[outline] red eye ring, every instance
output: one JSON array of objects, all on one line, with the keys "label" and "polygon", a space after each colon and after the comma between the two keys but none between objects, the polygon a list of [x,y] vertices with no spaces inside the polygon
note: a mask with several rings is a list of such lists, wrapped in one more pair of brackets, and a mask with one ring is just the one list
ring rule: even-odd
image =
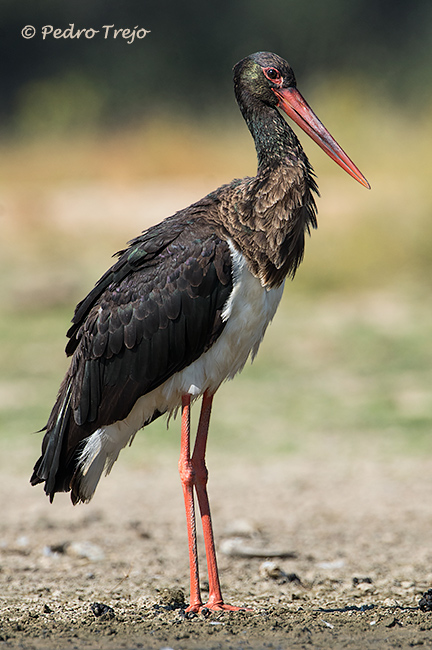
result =
[{"label": "red eye ring", "polygon": [[282,82],[282,76],[279,70],[273,67],[269,67],[267,68],[263,68],[263,72],[267,79],[273,83],[280,85]]}]

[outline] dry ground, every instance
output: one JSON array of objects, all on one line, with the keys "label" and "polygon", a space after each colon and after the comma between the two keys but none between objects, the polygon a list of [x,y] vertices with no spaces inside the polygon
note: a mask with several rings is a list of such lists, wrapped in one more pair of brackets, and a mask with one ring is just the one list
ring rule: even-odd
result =
[{"label": "dry ground", "polygon": [[[306,259],[294,286],[304,289],[306,298],[283,304],[251,374],[244,373],[217,403],[209,449],[210,489],[223,590],[228,602],[245,605],[250,611],[184,618],[177,589],[188,595],[187,543],[176,454],[169,445],[147,456],[138,440],[127,450],[90,505],[73,508],[66,495],[58,495],[52,507],[39,489],[27,483],[40,443],[26,433],[44,425],[63,372],[64,334],[75,303],[110,264],[110,254],[142,229],[235,176],[255,172],[252,145],[244,130],[244,146],[232,133],[202,140],[194,125],[176,141],[171,131],[114,136],[100,141],[13,147],[2,156],[0,267],[7,311],[0,315],[0,603],[0,650],[99,648],[106,650],[216,648],[387,648],[432,647],[432,614],[418,610],[419,599],[432,585],[431,505],[432,457],[430,445],[432,366],[430,298],[431,223],[430,122],[403,121],[380,106],[372,120],[362,107],[365,125],[358,136],[360,155],[339,130],[338,135],[356,161],[367,160],[364,170],[375,188],[371,194],[338,176],[326,178],[324,154],[310,153],[320,179],[320,229],[308,243]],[[223,553],[227,541],[237,537],[263,557],[237,557]],[[293,557],[271,558],[277,565],[270,574],[261,567],[272,550],[290,552]],[[95,602],[111,606],[114,617],[95,617],[90,607]],[[319,292],[344,289],[356,298],[323,298]],[[398,290],[390,300],[378,291],[389,283]],[[348,104],[347,130],[352,130],[352,106]],[[365,289],[376,293],[363,299],[357,295]],[[400,148],[401,131],[409,145]],[[406,188],[411,190],[407,213]],[[380,437],[378,452],[374,432]]]},{"label": "dry ground", "polygon": [[[188,597],[187,551],[181,491],[173,452],[139,469],[128,463],[129,450],[108,479],[103,481],[92,504],[73,508],[65,495],[58,495],[51,507],[40,489],[28,486],[26,476],[3,472],[0,485],[2,508],[0,527],[0,650],[19,648],[175,648],[396,648],[432,645],[432,615],[417,608],[421,594],[432,586],[432,563],[430,495],[432,491],[432,459],[379,460],[366,450],[351,459],[332,440],[324,439],[308,454],[294,454],[263,462],[210,455],[210,487],[223,590],[227,601],[250,608],[244,612],[184,618],[178,588]],[[240,545],[262,553],[263,557],[236,557],[223,552],[232,538],[240,538]],[[113,608],[114,616],[95,617],[90,606],[97,601]],[[273,557],[273,571],[265,573],[266,552],[292,553],[294,557]]]}]

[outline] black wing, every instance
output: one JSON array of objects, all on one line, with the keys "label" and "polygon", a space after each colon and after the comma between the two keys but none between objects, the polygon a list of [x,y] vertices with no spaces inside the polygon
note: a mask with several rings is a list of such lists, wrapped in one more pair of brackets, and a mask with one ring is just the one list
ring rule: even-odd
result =
[{"label": "black wing", "polygon": [[[158,387],[173,374],[189,365],[211,346],[223,330],[224,324],[221,317],[223,307],[232,289],[231,258],[228,245],[198,220],[183,220],[176,215],[147,231],[131,242],[127,249],[120,252],[118,261],[108,270],[89,294],[76,308],[66,350],[73,357],[47,425],[42,447],[42,455],[36,464],[31,480],[33,484],[46,480],[45,489],[52,499],[54,492],[68,490],[75,467],[75,460],[82,441],[98,428],[126,417],[139,397]],[[149,417],[149,421],[162,414],[156,412]]]}]

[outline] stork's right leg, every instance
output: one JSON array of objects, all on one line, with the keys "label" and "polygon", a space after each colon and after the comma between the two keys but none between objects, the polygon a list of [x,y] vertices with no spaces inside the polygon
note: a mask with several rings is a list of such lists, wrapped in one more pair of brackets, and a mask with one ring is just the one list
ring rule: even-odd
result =
[{"label": "stork's right leg", "polygon": [[201,516],[207,561],[209,582],[209,598],[204,607],[210,610],[238,611],[244,608],[223,603],[219,578],[210,509],[207,487],[208,473],[205,462],[205,457],[213,395],[205,391],[202,402],[202,406],[193,453],[191,458],[194,470],[194,479]]},{"label": "stork's right leg", "polygon": [[202,605],[199,580],[195,511],[194,502],[194,471],[191,460],[190,453],[190,395],[183,395],[182,400],[181,443],[181,447],[179,463],[179,470],[184,496],[186,515],[189,551],[190,573],[190,603],[185,612],[199,612]]}]

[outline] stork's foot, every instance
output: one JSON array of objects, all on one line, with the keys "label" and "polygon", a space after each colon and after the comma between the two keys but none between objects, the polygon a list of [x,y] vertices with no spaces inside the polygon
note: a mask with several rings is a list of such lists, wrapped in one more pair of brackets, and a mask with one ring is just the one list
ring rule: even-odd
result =
[{"label": "stork's foot", "polygon": [[232,612],[239,611],[251,611],[246,608],[223,603],[213,603],[213,604],[209,602],[201,608],[201,613],[204,613],[204,609],[211,612],[222,611],[228,611]]},{"label": "stork's foot", "polygon": [[237,611],[252,611],[244,607],[235,606],[228,604],[223,603],[223,601],[212,601],[211,599],[205,604],[199,603],[191,604],[186,608],[185,612],[202,613],[200,614],[206,615],[207,613],[221,611],[228,611],[232,612]]},{"label": "stork's foot", "polygon": [[192,603],[185,609],[185,613],[199,613],[202,608],[204,607],[202,603],[198,603],[192,604]]}]

